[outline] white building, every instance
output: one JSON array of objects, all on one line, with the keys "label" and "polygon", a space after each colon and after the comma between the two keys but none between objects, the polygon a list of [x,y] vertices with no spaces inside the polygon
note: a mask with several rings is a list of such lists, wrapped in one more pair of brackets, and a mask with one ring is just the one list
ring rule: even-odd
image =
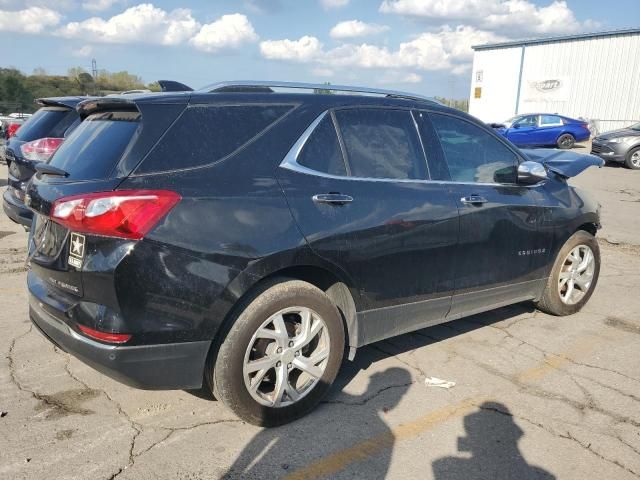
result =
[{"label": "white building", "polygon": [[526,113],[553,113],[595,121],[599,133],[623,127],[640,120],[640,28],[632,29],[491,44],[475,46],[469,106],[470,113],[485,122],[501,122],[514,115]]}]

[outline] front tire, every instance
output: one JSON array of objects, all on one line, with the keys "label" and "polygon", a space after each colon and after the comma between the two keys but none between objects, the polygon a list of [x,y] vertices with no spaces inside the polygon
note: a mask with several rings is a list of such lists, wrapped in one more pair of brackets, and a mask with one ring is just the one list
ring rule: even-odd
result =
[{"label": "front tire", "polygon": [[572,235],[560,250],[558,254],[541,298],[536,305],[538,309],[552,315],[563,316],[574,314],[582,308],[592,295],[598,280],[600,268],[600,255],[599,246],[595,237],[588,232],[580,230]]},{"label": "front tire", "polygon": [[635,147],[628,151],[625,158],[625,164],[628,168],[638,170],[636,169],[640,169],[640,147]]},{"label": "front tire", "polygon": [[558,148],[563,149],[572,149],[575,144],[575,138],[573,135],[566,133],[567,134],[563,134],[558,138],[557,143]]},{"label": "front tire", "polygon": [[244,302],[218,352],[215,364],[207,373],[212,380],[214,396],[219,399],[239,417],[249,423],[260,426],[276,426],[291,422],[312,410],[330,388],[339,370],[343,357],[345,342],[345,335],[341,317],[337,308],[320,289],[304,281],[280,279],[264,285]]}]

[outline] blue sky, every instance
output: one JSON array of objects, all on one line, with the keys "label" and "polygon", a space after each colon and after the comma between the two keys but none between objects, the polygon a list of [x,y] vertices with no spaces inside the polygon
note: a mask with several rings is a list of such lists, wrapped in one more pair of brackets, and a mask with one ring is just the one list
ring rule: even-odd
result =
[{"label": "blue sky", "polygon": [[640,27],[639,0],[454,0],[253,0],[221,1],[187,0],[176,2],[160,0],[0,0],[0,66],[13,66],[27,73],[40,66],[52,74],[66,73],[69,67],[81,66],[90,70],[92,57],[97,60],[98,67],[114,71],[126,70],[139,75],[147,82],[162,78],[179,80],[196,87],[222,80],[241,79],[262,79],[363,85],[411,91],[428,95],[463,98],[468,96],[472,55],[471,45],[506,40],[635,27]]}]

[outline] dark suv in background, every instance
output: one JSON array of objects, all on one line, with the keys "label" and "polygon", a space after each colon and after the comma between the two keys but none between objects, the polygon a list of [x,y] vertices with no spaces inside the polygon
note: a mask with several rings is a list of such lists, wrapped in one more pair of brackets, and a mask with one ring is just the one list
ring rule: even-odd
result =
[{"label": "dark suv in background", "polygon": [[32,213],[24,204],[24,195],[27,184],[35,172],[35,164],[42,162],[46,162],[60,145],[68,134],[81,122],[75,107],[82,99],[86,101],[87,97],[60,97],[58,98],[44,98],[36,101],[41,107],[36,113],[29,118],[5,144],[3,153],[4,159],[8,166],[8,186],[3,195],[3,209],[10,219],[21,224],[27,228],[31,225]]},{"label": "dark suv in background", "polygon": [[194,92],[92,99],[77,106],[83,120],[29,184],[25,202],[37,213],[30,236],[28,281],[31,321],[54,343],[104,373],[127,384],[146,389],[200,388],[203,383],[240,417],[253,424],[276,425],[295,419],[313,408],[332,385],[345,354],[351,359],[358,347],[386,338],[516,302],[535,301],[540,309],[560,316],[576,312],[587,302],[597,283],[601,259],[594,235],[599,227],[598,204],[565,181],[590,165],[603,165],[597,157],[553,150],[520,151],[473,117],[425,98],[405,93],[332,86],[338,94],[290,93],[294,89],[327,89],[326,85],[233,82]]}]

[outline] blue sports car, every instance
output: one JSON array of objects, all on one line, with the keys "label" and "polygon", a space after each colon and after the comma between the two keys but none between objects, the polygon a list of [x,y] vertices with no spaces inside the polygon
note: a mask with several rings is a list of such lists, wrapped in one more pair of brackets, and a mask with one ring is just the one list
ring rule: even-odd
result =
[{"label": "blue sports car", "polygon": [[518,146],[556,146],[562,149],[571,149],[576,142],[588,140],[591,134],[586,121],[578,120],[555,114],[526,114],[513,117],[501,124],[492,124],[496,131]]}]

